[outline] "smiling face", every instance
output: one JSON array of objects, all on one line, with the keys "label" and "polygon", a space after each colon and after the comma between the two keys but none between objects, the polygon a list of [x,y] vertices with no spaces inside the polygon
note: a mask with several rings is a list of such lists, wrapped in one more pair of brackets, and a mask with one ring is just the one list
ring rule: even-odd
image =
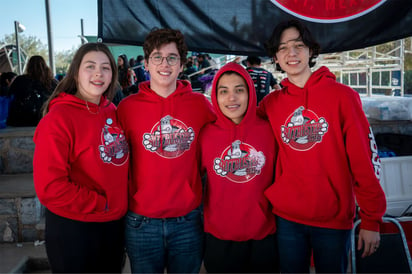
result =
[{"label": "smiling face", "polygon": [[287,73],[288,77],[293,81],[301,82],[300,79],[306,79],[304,82],[310,77],[311,71],[309,65],[309,61],[311,52],[307,46],[303,42],[299,32],[296,28],[292,27],[284,30],[281,36],[280,41],[279,47],[276,53],[275,60],[283,70]]},{"label": "smiling face", "polygon": [[[172,42],[173,43],[163,44],[160,48],[153,50],[149,56],[148,60],[145,60],[145,68],[149,71],[150,75],[150,88],[162,97],[166,97],[172,93],[176,90],[176,81],[180,72],[184,69],[183,68],[180,58],[179,52],[177,48],[176,43]],[[165,57],[174,57],[178,58],[176,65],[170,65]],[[154,58],[154,57],[158,56],[164,57],[160,64],[154,64]]]},{"label": "smiling face", "polygon": [[223,74],[220,78],[217,84],[217,101],[220,109],[225,116],[230,119],[236,124],[240,123],[246,113],[248,106],[248,101],[249,97],[248,92],[248,88],[246,82],[243,77],[235,73],[229,74]]},{"label": "smiling face", "polygon": [[109,58],[106,54],[100,51],[91,51],[84,55],[79,68],[78,77],[78,84],[76,96],[82,99],[92,103],[99,104],[101,96],[107,89],[111,82],[112,78],[112,71]]}]

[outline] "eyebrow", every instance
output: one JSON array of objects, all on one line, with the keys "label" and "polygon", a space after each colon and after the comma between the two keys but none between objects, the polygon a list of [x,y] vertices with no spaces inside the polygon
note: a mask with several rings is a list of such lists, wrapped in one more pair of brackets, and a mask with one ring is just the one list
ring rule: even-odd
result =
[{"label": "eyebrow", "polygon": [[[246,85],[244,84],[238,84],[240,85],[236,85],[235,88],[242,87],[246,87]],[[226,86],[222,85],[218,85],[217,89],[222,88],[229,88]]]},{"label": "eyebrow", "polygon": [[[85,61],[84,62],[84,63],[88,63],[97,64],[97,62],[91,60],[87,60]],[[110,62],[104,62],[101,64],[109,64],[110,66]]]},{"label": "eyebrow", "polygon": [[280,42],[280,44],[286,44],[293,41],[293,42],[302,41],[303,41],[301,37],[300,36],[297,38],[291,39],[287,41],[283,42]]}]

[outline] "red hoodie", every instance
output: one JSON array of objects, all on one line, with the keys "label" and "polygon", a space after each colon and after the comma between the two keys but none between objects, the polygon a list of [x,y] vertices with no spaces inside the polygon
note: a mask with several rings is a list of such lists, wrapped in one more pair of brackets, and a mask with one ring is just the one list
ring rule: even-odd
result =
[{"label": "red hoodie", "polygon": [[[199,140],[201,151],[201,159],[202,171],[207,173],[207,181],[204,205],[204,219],[205,231],[220,239],[236,241],[259,240],[275,232],[275,221],[269,201],[264,197],[264,190],[273,183],[274,175],[275,144],[273,134],[269,123],[256,116],[256,94],[253,81],[247,71],[241,66],[235,63],[229,63],[220,69],[214,78],[212,89],[212,101],[217,114],[217,121],[208,125],[202,131]],[[249,98],[247,111],[242,121],[238,124],[233,123],[230,119],[224,116],[217,103],[216,89],[217,81],[224,71],[234,71],[240,74],[247,82],[249,93]]]},{"label": "red hoodie", "polygon": [[62,93],[49,105],[50,111],[40,122],[36,129],[34,137],[35,149],[33,163],[33,173],[35,189],[39,199],[44,206],[57,215],[70,219],[88,222],[102,222],[120,219],[127,211],[128,148],[123,132],[118,126],[116,119],[115,106],[103,98],[100,103],[100,107],[90,102],[86,106],[85,101],[73,95]]},{"label": "red hoodie", "polygon": [[279,145],[279,155],[275,183],[266,193],[274,208],[273,212],[283,218],[308,225],[336,229],[352,229],[355,212],[355,196],[360,207],[361,227],[368,230],[379,231],[379,224],[386,209],[385,195],[379,183],[380,163],[373,134],[363,111],[359,95],[349,87],[337,82],[335,76],[326,67],[322,67],[312,74],[303,88],[297,87],[287,79],[281,82],[284,88],[269,95],[261,103],[258,110],[267,115],[274,131],[276,140]]},{"label": "red hoodie", "polygon": [[126,137],[131,147],[131,172],[129,182],[129,210],[135,213],[152,218],[163,218],[183,216],[200,205],[202,192],[202,186],[196,157],[198,133],[205,124],[215,119],[212,107],[203,94],[193,93],[189,81],[177,81],[177,89],[165,99],[150,89],[150,80],[140,84],[138,93],[127,97],[120,102],[118,109],[119,121],[124,129]]}]

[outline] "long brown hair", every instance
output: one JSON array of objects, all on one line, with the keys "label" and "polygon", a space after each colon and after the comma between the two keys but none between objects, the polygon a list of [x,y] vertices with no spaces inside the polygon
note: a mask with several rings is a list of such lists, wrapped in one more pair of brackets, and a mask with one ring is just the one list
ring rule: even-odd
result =
[{"label": "long brown hair", "polygon": [[112,54],[109,49],[105,44],[101,43],[86,43],[79,48],[75,54],[66,75],[60,82],[52,94],[49,98],[44,105],[43,112],[43,116],[46,115],[49,110],[49,105],[51,101],[55,98],[61,93],[65,93],[74,95],[77,92],[78,78],[80,67],[83,57],[88,53],[92,51],[98,51],[102,52],[107,55],[109,59],[112,72],[112,77],[111,82],[107,89],[103,94],[111,103],[114,97],[116,92],[117,74],[117,66]]},{"label": "long brown hair", "polygon": [[43,57],[39,55],[35,55],[31,57],[30,57],[25,70],[25,74],[31,78],[31,79],[38,80],[45,88],[51,92],[52,86],[52,82],[55,81],[53,77],[53,74],[51,70],[47,65]]}]

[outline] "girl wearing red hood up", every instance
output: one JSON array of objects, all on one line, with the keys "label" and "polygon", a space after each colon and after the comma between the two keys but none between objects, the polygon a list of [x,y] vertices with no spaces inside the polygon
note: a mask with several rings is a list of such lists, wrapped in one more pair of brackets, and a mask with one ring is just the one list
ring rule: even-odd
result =
[{"label": "girl wearing red hood up", "polygon": [[264,197],[264,191],[273,183],[276,152],[273,134],[269,123],[256,115],[256,94],[253,81],[248,73],[240,64],[230,63],[221,68],[214,78],[212,90],[212,102],[217,115],[217,120],[205,126],[200,135],[199,140],[201,148],[201,159],[202,171],[207,174],[204,203],[204,228],[206,233],[204,263],[207,272],[214,273],[258,273],[277,272],[277,261],[275,235],[275,218],[271,211],[270,202]]}]

